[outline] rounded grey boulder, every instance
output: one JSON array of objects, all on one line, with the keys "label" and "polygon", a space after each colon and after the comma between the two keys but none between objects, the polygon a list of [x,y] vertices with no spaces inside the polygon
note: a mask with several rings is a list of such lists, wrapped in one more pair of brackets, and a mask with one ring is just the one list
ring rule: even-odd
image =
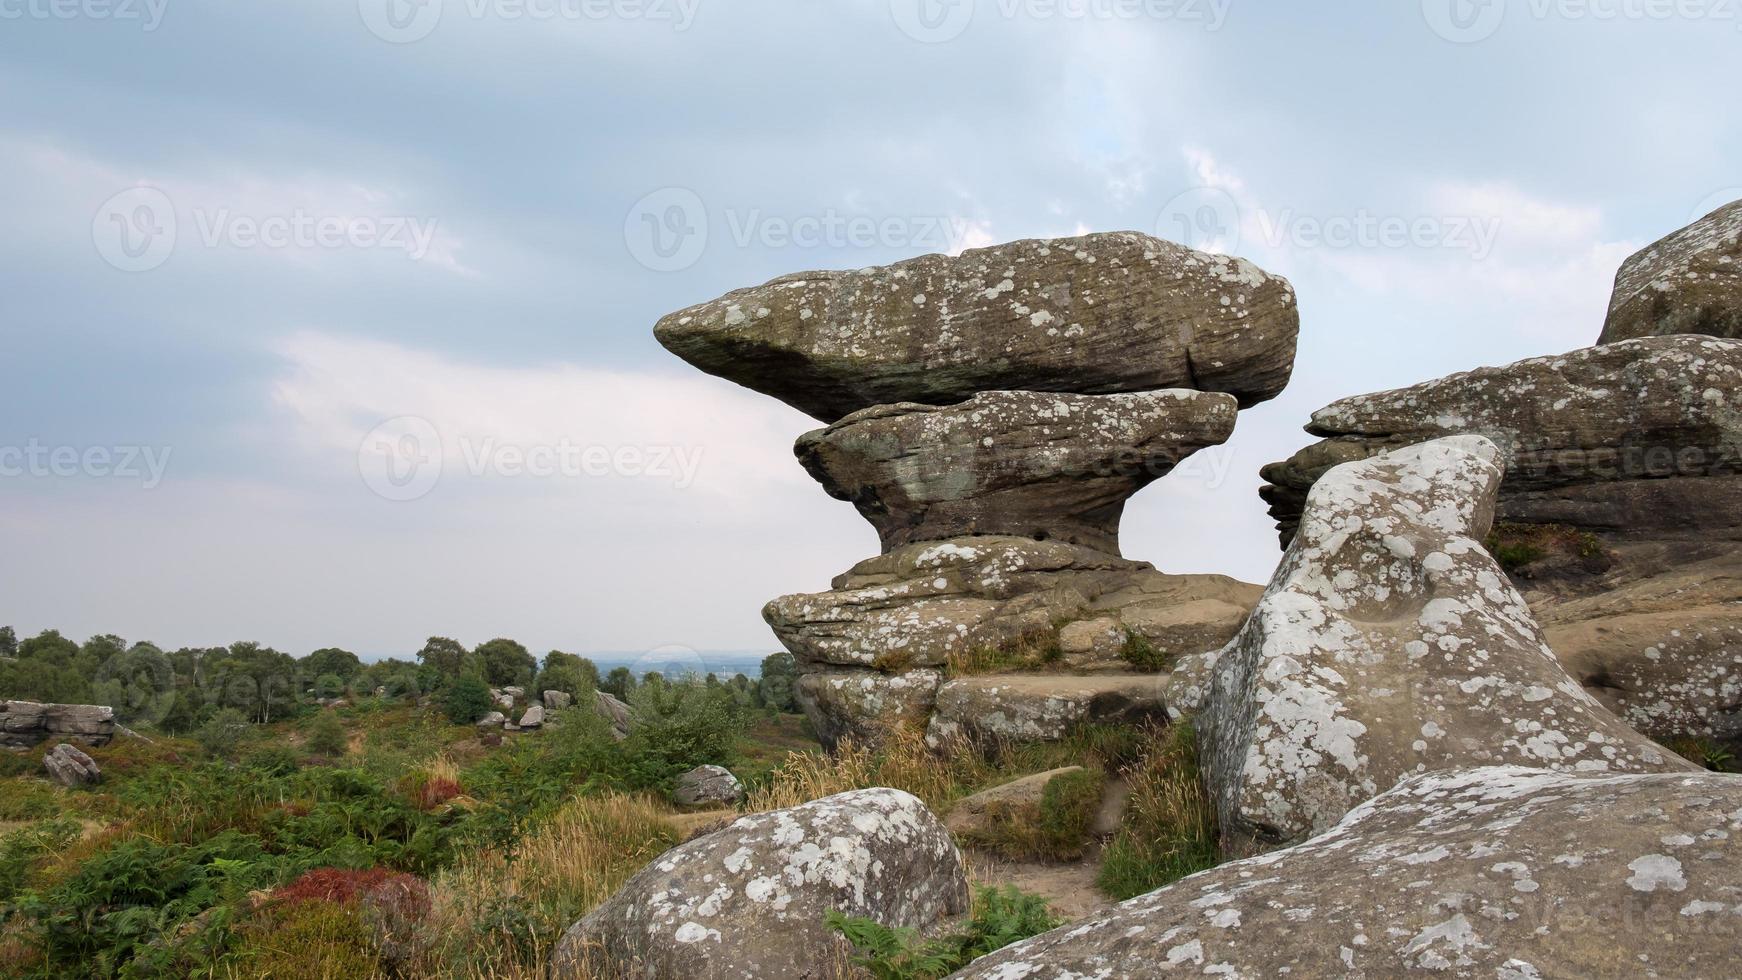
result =
[{"label": "rounded grey boulder", "polygon": [[744,795],[744,788],[735,775],[725,768],[714,765],[701,765],[679,776],[673,792],[673,801],[682,806],[730,806],[740,801]]}]

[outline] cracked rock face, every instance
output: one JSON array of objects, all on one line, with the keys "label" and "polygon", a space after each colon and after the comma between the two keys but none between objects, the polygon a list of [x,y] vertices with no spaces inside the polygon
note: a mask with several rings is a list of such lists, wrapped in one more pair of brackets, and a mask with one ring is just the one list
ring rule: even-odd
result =
[{"label": "cracked rock face", "polygon": [[1299,532],[1255,611],[1238,636],[1214,657],[1208,700],[1201,717],[1205,771],[1229,849],[1236,853],[1287,842],[1329,828],[1354,806],[1413,774],[1452,767],[1513,764],[1568,771],[1655,772],[1692,768],[1630,729],[1581,688],[1559,664],[1524,601],[1483,546],[1501,477],[1499,448],[1481,436],[1453,436],[1337,467],[1320,479],[1310,494]]},{"label": "cracked rock face", "polygon": [[822,743],[832,752],[843,738],[851,737],[861,744],[875,744],[888,726],[905,724],[923,727],[935,706],[938,690],[943,682],[943,672],[933,669],[917,669],[891,675],[874,670],[827,669],[800,675],[794,693]]},{"label": "cracked rock face", "polygon": [[1064,740],[1085,725],[1099,723],[1139,726],[1149,722],[1163,723],[1167,714],[1161,698],[1165,687],[1158,676],[1132,673],[1081,675],[1031,673],[986,675],[950,680],[939,689],[926,736],[927,744],[941,752],[963,739],[982,744],[1023,744]]},{"label": "cracked rock face", "polygon": [[909,403],[868,408],[799,438],[794,453],[831,496],[851,502],[878,529],[885,551],[909,543],[975,535],[1009,535],[1061,541],[1119,554],[1118,532],[1125,501],[1199,449],[1225,442],[1234,429],[1238,407],[1232,395],[1176,389],[1132,394],[1081,395],[1026,391],[985,392],[947,408]]},{"label": "cracked rock face", "polygon": [[553,954],[552,976],[735,977],[763,980],[837,975],[829,970],[846,962],[846,950],[824,921],[829,910],[871,918],[891,928],[927,928],[943,916],[966,912],[970,895],[959,852],[942,823],[915,797],[897,790],[877,788],[844,793],[790,809],[744,816],[725,828],[674,848],[635,876],[619,892],[568,930]]},{"label": "cracked rock face", "polygon": [[90,756],[69,743],[60,743],[44,755],[43,761],[45,770],[52,779],[64,786],[71,787],[95,784],[101,780],[101,769]]},{"label": "cracked rock face", "polygon": [[29,748],[51,738],[63,738],[96,747],[106,745],[113,737],[115,729],[114,711],[110,706],[94,705],[41,703],[25,701],[0,701],[0,747],[15,748]]},{"label": "cracked rock face", "polygon": [[985,980],[1041,980],[1164,976],[1301,977],[1389,977],[1414,974],[1530,980],[1554,977],[1713,977],[1734,975],[1736,949],[1742,945],[1742,778],[1708,773],[1635,775],[1558,773],[1499,766],[1416,777],[1358,808],[1331,831],[1300,845],[1216,868],[975,961],[955,977]]},{"label": "cracked rock face", "polygon": [[872,406],[909,402],[949,404],[989,390],[1028,390],[1098,394],[1177,388],[1227,392],[1249,407],[1281,392],[1292,371],[1298,324],[1294,293],[1288,282],[1238,258],[1202,253],[1135,232],[1118,232],[1063,239],[1020,241],[950,256],[932,254],[885,267],[792,274],[668,315],[654,329],[666,348],[702,370],[773,396],[827,423]]},{"label": "cracked rock face", "polygon": [[1624,262],[1617,276],[1608,314],[1599,343],[1670,334],[1703,334],[1742,339],[1742,200],[1725,206],[1639,252]]}]

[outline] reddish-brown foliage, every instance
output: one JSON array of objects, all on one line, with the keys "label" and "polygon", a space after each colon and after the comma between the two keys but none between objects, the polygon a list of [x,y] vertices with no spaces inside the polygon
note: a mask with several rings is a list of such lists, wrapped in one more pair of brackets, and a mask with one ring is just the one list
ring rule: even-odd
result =
[{"label": "reddish-brown foliage", "polygon": [[274,900],[287,903],[310,901],[345,903],[360,899],[379,901],[421,914],[428,909],[427,883],[417,877],[383,868],[374,868],[360,871],[329,868],[309,870],[289,884],[277,889],[273,895]]}]

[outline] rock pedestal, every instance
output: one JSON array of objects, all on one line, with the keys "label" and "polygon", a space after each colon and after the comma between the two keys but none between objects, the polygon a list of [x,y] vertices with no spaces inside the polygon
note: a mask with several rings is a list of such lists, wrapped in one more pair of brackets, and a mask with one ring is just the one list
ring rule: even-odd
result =
[{"label": "rock pedestal", "polygon": [[1290,285],[1238,259],[1203,254],[1133,232],[1007,244],[954,257],[929,256],[884,268],[790,276],[667,316],[655,329],[660,342],[698,367],[770,394],[833,424],[798,438],[795,455],[830,495],[852,503],[879,532],[883,552],[836,578],[828,592],[775,598],[763,614],[802,669],[796,695],[825,742],[877,740],[891,724],[927,726],[928,742],[1065,739],[1084,724],[1164,716],[1154,675],[1174,658],[1217,648],[1233,636],[1259,590],[1220,576],[1171,576],[1120,555],[1119,526],[1126,500],[1194,454],[1230,437],[1239,408],[1277,395],[1290,374],[1298,323]]}]

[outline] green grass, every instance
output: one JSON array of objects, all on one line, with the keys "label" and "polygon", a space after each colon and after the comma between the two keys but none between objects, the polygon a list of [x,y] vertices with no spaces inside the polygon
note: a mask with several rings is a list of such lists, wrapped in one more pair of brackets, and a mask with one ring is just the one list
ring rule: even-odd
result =
[{"label": "green grass", "polygon": [[1105,773],[1097,769],[1083,769],[1058,775],[1047,781],[1039,800],[1024,804],[997,802],[988,807],[986,828],[968,836],[969,842],[1010,858],[1066,861],[1080,858],[1090,842],[1091,825],[1099,809],[1106,780]]},{"label": "green grass", "polygon": [[1129,772],[1132,792],[1119,830],[1105,851],[1098,884],[1110,897],[1121,900],[1144,894],[1191,874],[1217,865],[1221,859],[1214,808],[1204,787],[1197,762],[1195,733],[1188,723],[1170,726],[1150,753]]}]

